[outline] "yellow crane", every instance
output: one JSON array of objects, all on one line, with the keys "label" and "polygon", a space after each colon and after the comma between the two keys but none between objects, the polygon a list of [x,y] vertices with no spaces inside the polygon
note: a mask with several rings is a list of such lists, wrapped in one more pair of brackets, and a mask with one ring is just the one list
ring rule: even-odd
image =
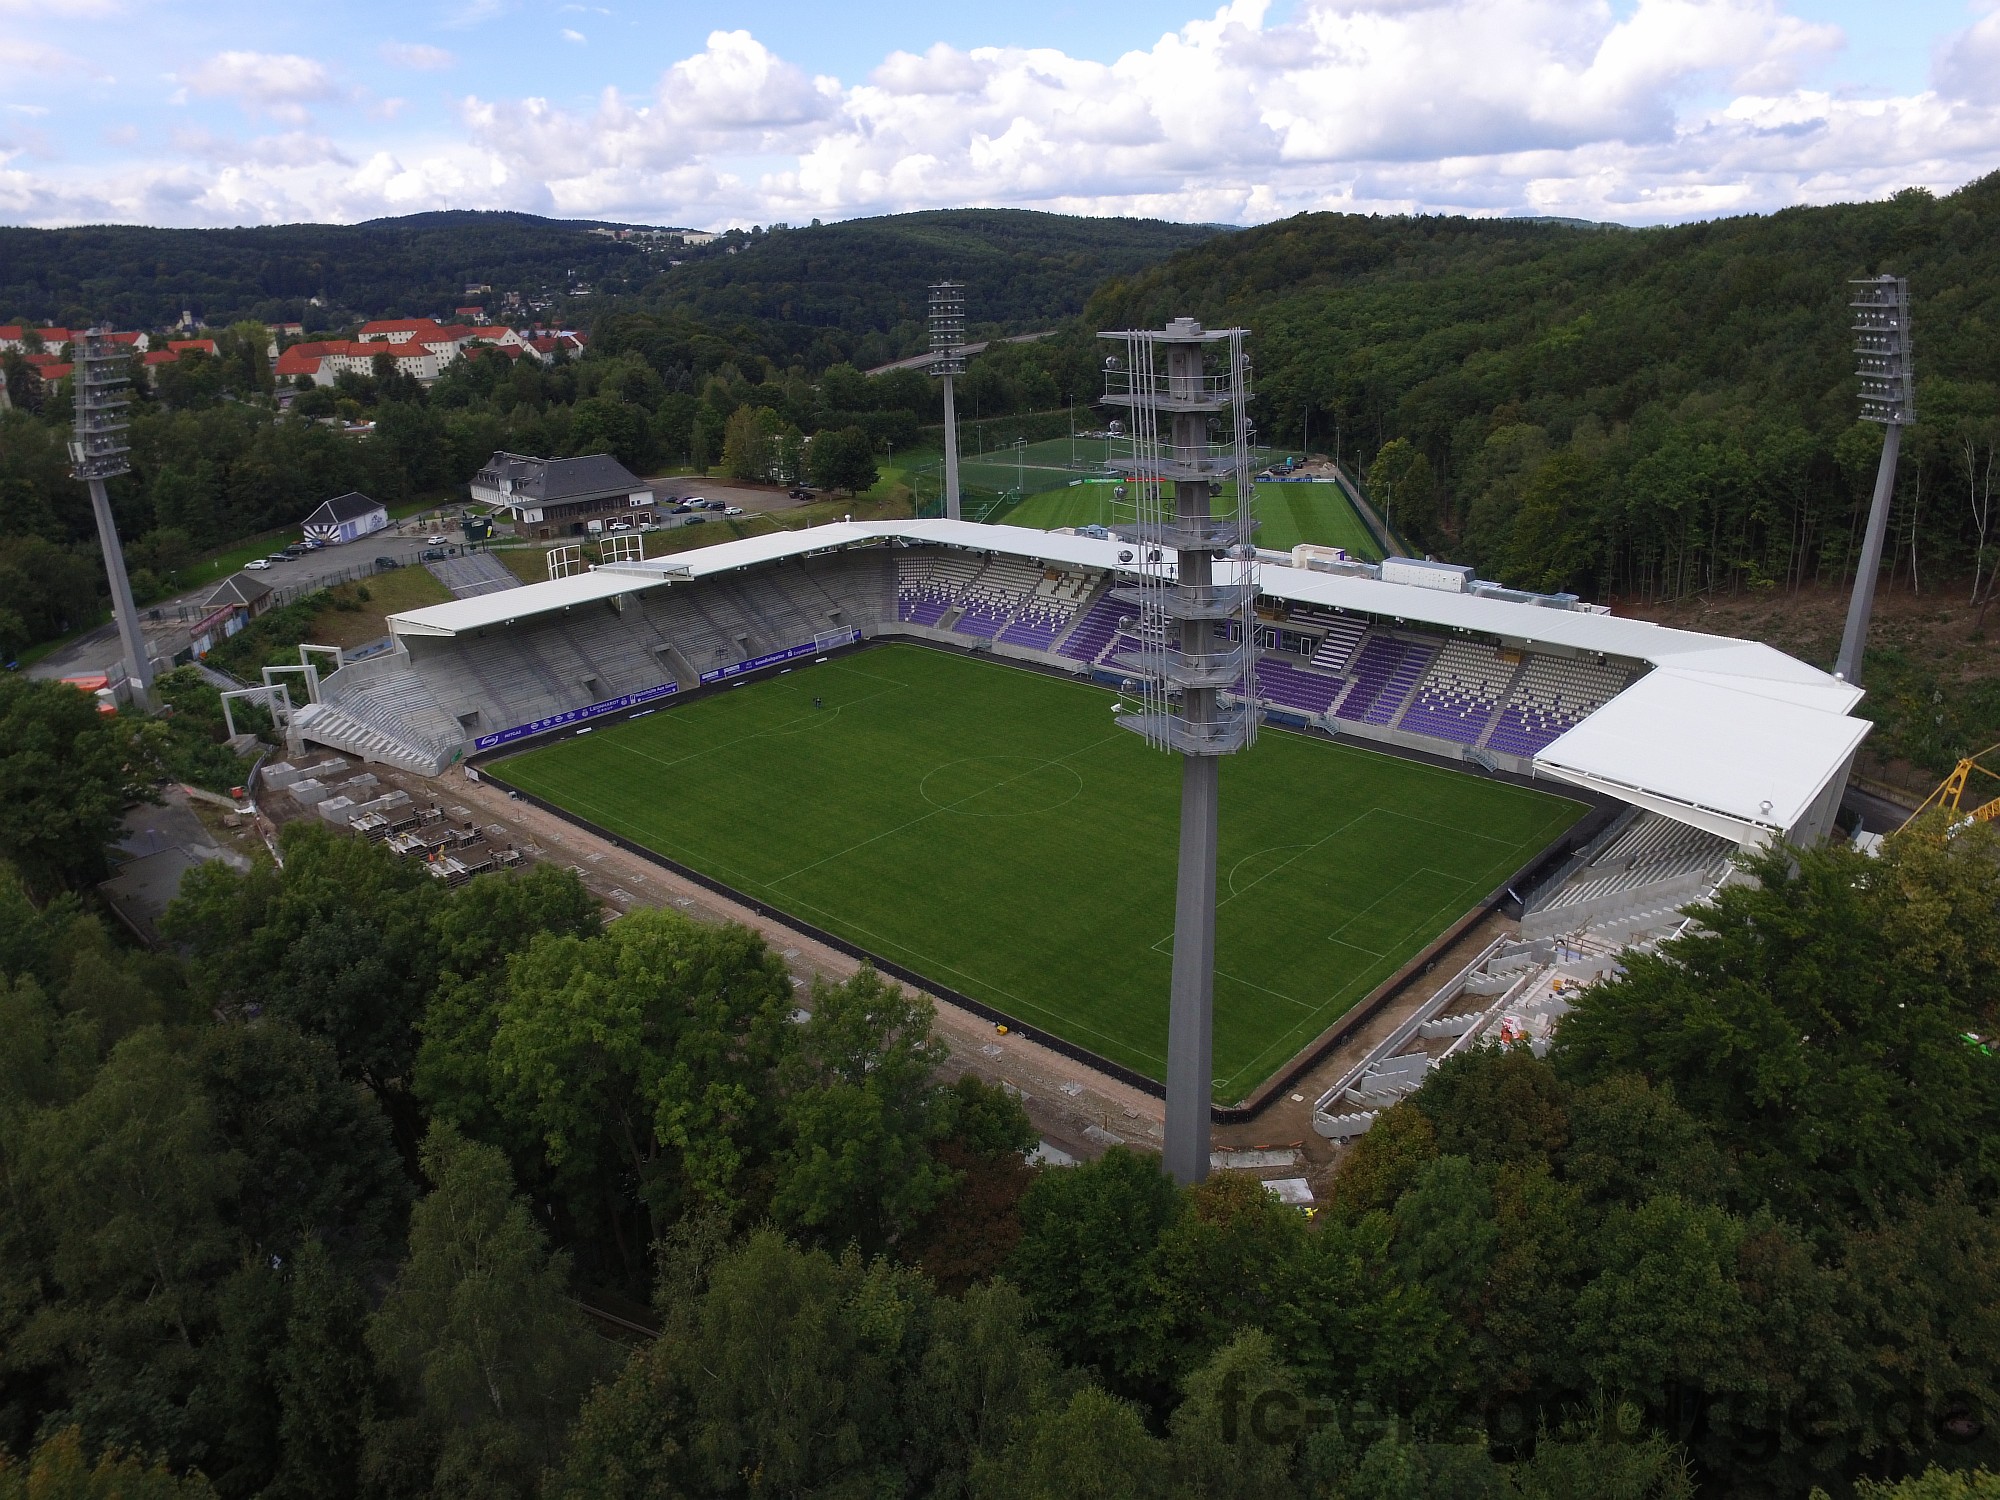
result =
[{"label": "yellow crane", "polygon": [[[1906,828],[1926,811],[1936,808],[1956,814],[1961,813],[1967,787],[1974,773],[2000,783],[2000,771],[1982,762],[2000,751],[2000,744],[1996,744],[1959,761],[1954,769],[1905,822],[1902,828]],[[1971,820],[1981,822],[2000,820],[2000,794],[1971,805],[1968,815]]]}]

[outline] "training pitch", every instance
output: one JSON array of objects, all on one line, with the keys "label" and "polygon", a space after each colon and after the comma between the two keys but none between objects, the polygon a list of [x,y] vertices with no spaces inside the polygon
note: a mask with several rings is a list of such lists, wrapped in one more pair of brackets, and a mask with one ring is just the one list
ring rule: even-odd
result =
[{"label": "training pitch", "polygon": [[[1332,483],[1268,483],[1255,484],[1254,507],[1259,524],[1255,539],[1258,546],[1287,552],[1300,541],[1340,547],[1365,560],[1380,560],[1381,550],[1340,488]],[[1029,495],[1019,504],[995,517],[1004,524],[1040,529],[1131,521],[1129,504],[1121,516],[1111,497],[1112,485],[1093,482]]]},{"label": "training pitch", "polygon": [[[494,768],[502,778],[615,833],[932,979],[1156,1079],[1164,1076],[1179,801],[1179,764],[1113,723],[1109,691],[997,663],[900,643],[867,649],[523,753]],[[1566,798],[1268,727],[1253,748],[1223,764],[1214,1046],[1216,1100],[1239,1100],[1580,817],[1585,807]]]}]

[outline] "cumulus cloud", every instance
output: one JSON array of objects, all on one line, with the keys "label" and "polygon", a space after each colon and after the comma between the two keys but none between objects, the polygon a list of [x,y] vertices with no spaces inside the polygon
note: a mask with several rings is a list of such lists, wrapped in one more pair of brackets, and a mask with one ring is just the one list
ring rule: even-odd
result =
[{"label": "cumulus cloud", "polygon": [[569,28],[563,28],[560,33],[562,39],[569,43],[581,45],[587,43],[587,37],[579,31]]},{"label": "cumulus cloud", "polygon": [[337,98],[339,91],[329,70],[316,60],[296,54],[272,54],[247,51],[223,51],[209,58],[180,77],[188,92],[201,97],[231,99],[249,111],[260,112],[288,122],[304,123],[307,103]]},{"label": "cumulus cloud", "polygon": [[1950,39],[1940,50],[1934,70],[1937,86],[1943,93],[2000,105],[2000,3],[1988,3],[1985,15],[1973,25]]},{"label": "cumulus cloud", "polygon": [[384,42],[378,50],[382,58],[393,66],[420,71],[444,71],[456,66],[457,59],[449,50],[426,44]]},{"label": "cumulus cloud", "polygon": [[54,47],[23,39],[0,37],[0,75],[30,75],[79,70],[84,66],[79,59]]},{"label": "cumulus cloud", "polygon": [[[2000,16],[1994,0],[1937,49],[1928,90],[1875,97],[1815,90],[1812,75],[1843,37],[1760,0],[1309,0],[1273,21],[1268,0],[1236,0],[1108,63],[1032,46],[897,50],[853,84],[810,73],[745,30],[715,30],[697,53],[666,65],[649,91],[604,90],[588,104],[534,97],[463,97],[449,138],[341,147],[299,128],[255,146],[204,148],[199,172],[183,160],[77,189],[19,176],[0,180],[0,217],[39,223],[103,196],[198,223],[250,218],[345,217],[445,206],[499,207],[713,225],[978,203],[1252,223],[1303,209],[1553,214],[1652,222],[1884,193],[1913,182],[1947,188],[1991,169],[2000,155]],[[187,87],[303,128],[305,104],[340,92],[322,65],[305,58],[225,52],[182,78]]]}]

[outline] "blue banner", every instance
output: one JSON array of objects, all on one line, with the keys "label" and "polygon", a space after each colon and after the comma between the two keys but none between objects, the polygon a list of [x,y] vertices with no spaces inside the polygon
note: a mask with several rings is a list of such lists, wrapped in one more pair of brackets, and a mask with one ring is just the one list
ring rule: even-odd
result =
[{"label": "blue banner", "polygon": [[679,686],[672,682],[631,693],[475,738],[475,750],[480,751],[568,725],[578,723],[660,699],[676,692]]},{"label": "blue banner", "polygon": [[704,685],[739,676],[766,667],[812,654],[844,644],[849,644],[859,639],[859,631],[845,631],[843,640],[824,645],[817,641],[796,646],[702,673],[699,681]]}]

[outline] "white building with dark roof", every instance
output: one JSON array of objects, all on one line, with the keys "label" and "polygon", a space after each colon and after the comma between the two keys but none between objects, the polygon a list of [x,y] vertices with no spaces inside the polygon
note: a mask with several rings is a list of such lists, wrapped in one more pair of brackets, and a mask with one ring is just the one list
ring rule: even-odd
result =
[{"label": "white building with dark roof", "polygon": [[492,507],[496,515],[511,522],[521,535],[547,539],[597,530],[620,519],[637,524],[654,520],[656,500],[649,486],[609,455],[600,454],[552,460],[497,451],[469,484],[472,500]]},{"label": "white building with dark roof", "polygon": [[305,540],[323,545],[342,545],[386,528],[388,524],[386,507],[356,491],[326,500],[303,520],[303,533]]}]

